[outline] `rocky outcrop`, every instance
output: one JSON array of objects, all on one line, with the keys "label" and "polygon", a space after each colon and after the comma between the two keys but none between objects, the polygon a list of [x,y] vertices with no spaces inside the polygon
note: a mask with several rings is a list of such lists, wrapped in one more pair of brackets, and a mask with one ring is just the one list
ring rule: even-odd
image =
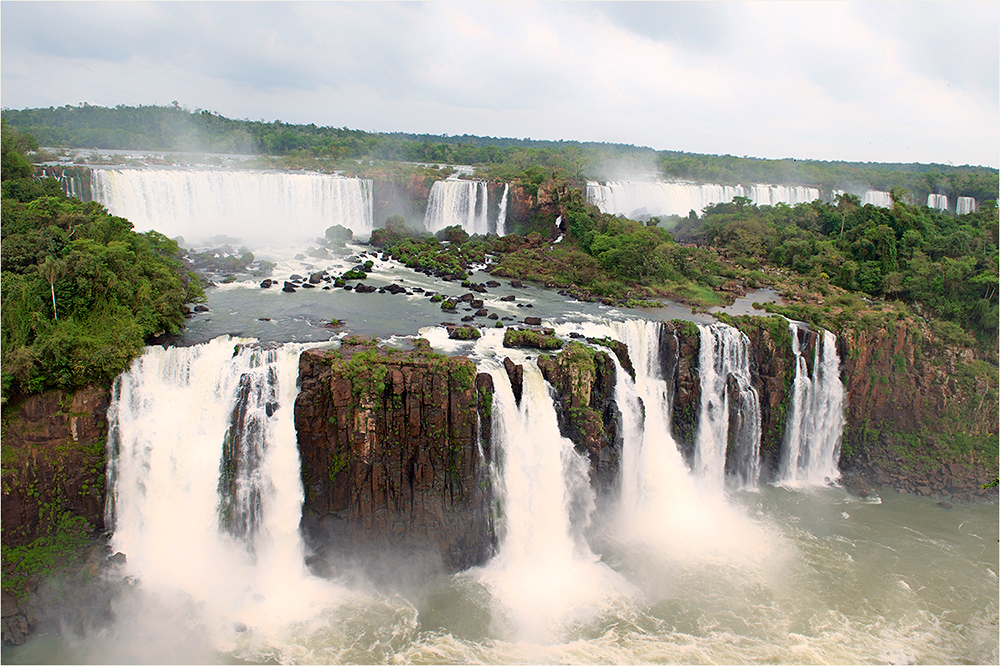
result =
[{"label": "rocky outcrop", "polygon": [[607,353],[590,348],[576,342],[570,342],[555,356],[539,356],[537,363],[542,375],[556,390],[555,404],[561,434],[573,441],[579,450],[587,455],[591,462],[591,478],[599,493],[613,488],[617,482],[621,447],[620,432],[621,415],[615,401],[614,389],[616,380],[614,363]]},{"label": "rocky outcrop", "polygon": [[305,492],[304,525],[307,543],[320,554],[361,555],[374,549],[435,561],[446,570],[458,570],[482,563],[491,552],[492,534],[488,513],[489,497],[488,475],[478,442],[478,396],[475,366],[465,357],[444,357],[430,351],[424,340],[413,351],[403,352],[348,338],[339,350],[308,350],[300,356],[300,391],[294,410]]},{"label": "rocky outcrop", "polygon": [[387,219],[394,215],[401,215],[410,226],[422,226],[431,188],[436,178],[415,174],[404,177],[381,177],[373,179],[373,221],[376,228],[384,226]]},{"label": "rocky outcrop", "polygon": [[[27,397],[21,403],[5,407],[3,430],[2,511],[3,569],[4,586],[2,616],[3,641],[8,644],[21,644],[52,605],[51,600],[38,592],[45,589],[42,573],[60,570],[75,558],[73,540],[63,534],[66,518],[84,517],[93,533],[104,528],[105,447],[107,432],[106,418],[109,396],[105,389],[89,388],[70,394],[59,390]],[[86,530],[76,525],[73,532],[75,538],[87,540]],[[35,559],[24,568],[20,559],[30,554]],[[41,556],[52,560],[40,568],[37,559]]]},{"label": "rocky outcrop", "polygon": [[698,374],[698,362],[700,346],[700,336],[697,328],[692,322],[678,321],[669,321],[662,324],[660,336],[660,354],[663,376],[667,383],[668,391],[672,389],[674,394],[668,396],[668,403],[672,406],[671,419],[673,430],[673,436],[684,459],[691,465],[694,457],[694,447],[699,415],[701,390],[700,378]]},{"label": "rocky outcrop", "polygon": [[917,494],[953,497],[962,501],[995,493],[980,487],[997,475],[998,405],[998,374],[996,365],[976,358],[972,349],[951,347],[935,337],[926,325],[910,320],[897,320],[887,327],[869,330],[859,326],[842,332],[837,340],[842,363],[842,377],[848,397],[847,418],[843,440],[841,467],[877,487],[890,487]]},{"label": "rocky outcrop", "polygon": [[106,415],[109,402],[108,390],[92,387],[70,394],[59,390],[27,397],[20,405],[5,407],[3,434],[2,505],[3,543],[8,546],[24,544],[43,534],[51,523],[65,512],[85,517],[95,529],[103,529],[105,470]]}]

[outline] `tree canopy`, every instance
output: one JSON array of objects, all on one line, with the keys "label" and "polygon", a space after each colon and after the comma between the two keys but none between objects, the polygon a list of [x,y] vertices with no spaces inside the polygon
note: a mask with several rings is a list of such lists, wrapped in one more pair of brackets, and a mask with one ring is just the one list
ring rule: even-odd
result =
[{"label": "tree canopy", "polygon": [[2,215],[0,265],[2,284],[3,317],[0,326],[3,367],[2,374],[4,403],[14,394],[56,388],[70,389],[94,383],[108,384],[140,354],[147,339],[165,332],[176,333],[184,324],[184,304],[205,298],[196,277],[183,268],[177,243],[154,231],[136,234],[127,220],[111,215],[99,204],[66,197],[55,179],[33,179],[22,150],[33,142],[3,124]]}]

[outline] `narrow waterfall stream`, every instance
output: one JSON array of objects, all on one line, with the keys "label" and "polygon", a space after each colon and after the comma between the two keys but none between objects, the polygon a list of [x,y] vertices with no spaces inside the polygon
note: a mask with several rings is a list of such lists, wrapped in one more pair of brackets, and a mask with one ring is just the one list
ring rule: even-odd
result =
[{"label": "narrow waterfall stream", "polygon": [[811,377],[803,349],[808,339],[809,329],[800,322],[790,321],[789,326],[792,336],[792,347],[797,362],[790,409],[786,421],[785,438],[783,444],[779,483],[791,486],[802,486],[826,484],[839,478],[840,440],[844,424],[844,388],[840,378],[840,362],[836,346],[836,336],[825,329],[819,334],[815,344]]},{"label": "narrow waterfall stream", "polygon": [[728,325],[717,323],[709,326],[699,325],[701,343],[699,355],[699,373],[701,381],[701,407],[695,452],[694,471],[703,487],[709,490],[721,491],[725,481],[727,448],[733,448],[734,476],[742,486],[755,486],[759,473],[760,415],[759,397],[751,382],[749,355],[749,341],[743,333]]}]

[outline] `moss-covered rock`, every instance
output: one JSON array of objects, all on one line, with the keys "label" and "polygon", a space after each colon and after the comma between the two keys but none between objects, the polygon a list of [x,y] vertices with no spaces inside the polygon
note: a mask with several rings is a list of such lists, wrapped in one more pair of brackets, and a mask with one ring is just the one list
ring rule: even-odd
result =
[{"label": "moss-covered rock", "polygon": [[390,349],[362,339],[349,338],[338,350],[309,350],[300,355],[300,392],[296,401],[295,418],[305,491],[304,524],[309,545],[321,553],[336,552],[360,557],[374,548],[435,562],[448,571],[481,564],[491,552],[492,540],[487,510],[489,503],[489,478],[477,439],[479,430],[475,365],[464,357],[448,357],[433,353],[425,343],[410,351]]},{"label": "moss-covered rock", "polygon": [[551,383],[556,392],[556,407],[561,433],[573,441],[579,450],[587,454],[591,462],[591,477],[600,492],[605,492],[614,486],[618,474],[620,454],[619,425],[622,419],[613,395],[616,380],[614,363],[608,354],[574,341],[569,343],[555,356],[539,356],[538,366],[546,380]]},{"label": "moss-covered rock", "polygon": [[562,340],[556,337],[551,329],[543,329],[539,330],[520,328],[508,328],[504,335],[503,346],[510,348],[533,348],[543,350],[551,350],[560,349],[564,344]]}]

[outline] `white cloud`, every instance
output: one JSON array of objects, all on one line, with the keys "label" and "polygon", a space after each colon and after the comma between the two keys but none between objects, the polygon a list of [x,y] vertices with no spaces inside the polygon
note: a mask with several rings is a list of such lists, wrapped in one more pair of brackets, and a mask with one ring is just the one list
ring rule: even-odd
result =
[{"label": "white cloud", "polygon": [[7,3],[2,4],[0,60],[4,106],[15,108],[87,102],[104,105],[179,102],[232,117],[335,125],[375,130],[624,142],[664,149],[769,157],[997,164],[1000,159],[1000,84],[998,80],[1000,13],[995,3],[691,3],[669,2],[613,3],[237,3]]}]

